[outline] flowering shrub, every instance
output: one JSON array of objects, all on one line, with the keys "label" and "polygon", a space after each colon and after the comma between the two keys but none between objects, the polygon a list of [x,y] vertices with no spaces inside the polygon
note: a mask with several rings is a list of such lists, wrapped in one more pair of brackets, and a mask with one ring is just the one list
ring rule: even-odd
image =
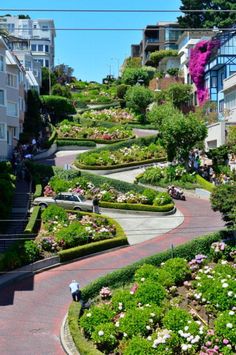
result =
[{"label": "flowering shrub", "polygon": [[207,256],[205,255],[200,254],[196,255],[194,259],[193,259],[188,263],[190,267],[190,270],[195,271],[199,270],[199,268],[203,265],[207,258]]},{"label": "flowering shrub", "polygon": [[38,242],[41,246],[42,249],[49,252],[55,252],[60,249],[59,248],[58,244],[55,240],[54,237],[41,237]]},{"label": "flowering shrub", "polygon": [[69,221],[68,222],[68,217],[67,213],[63,208],[59,207],[56,205],[49,205],[43,212],[41,217],[42,221],[45,225],[46,229],[50,232],[54,232],[56,231],[63,226],[67,226]]},{"label": "flowering shrub", "polygon": [[112,293],[110,289],[108,288],[110,287],[104,287],[100,290],[100,294],[99,292],[101,298],[104,299],[109,299],[111,297]]},{"label": "flowering shrub", "polygon": [[165,265],[162,265],[162,269],[163,269],[171,274],[173,278],[175,283],[178,284],[180,283],[190,276],[191,272],[188,264],[186,260],[185,259],[177,258],[172,258],[174,259],[170,259],[163,264]]},{"label": "flowering shrub", "polygon": [[49,197],[51,197],[55,195],[55,193],[50,185],[46,185],[43,192],[44,196]]},{"label": "flowering shrub", "polygon": [[230,248],[223,242],[216,242],[211,245],[211,256],[214,261],[216,261],[222,258],[227,253],[228,253]]},{"label": "flowering shrub", "polygon": [[140,283],[142,282],[146,282],[148,280],[160,283],[162,286],[167,287],[174,285],[174,280],[171,274],[167,271],[163,269],[158,269],[154,266],[149,264],[145,264],[139,268],[135,273],[135,280]]},{"label": "flowering shrub", "polygon": [[86,334],[90,335],[91,336],[97,326],[105,323],[111,321],[115,314],[115,313],[111,308],[109,305],[103,304],[105,305],[103,305],[99,307],[95,307],[95,306],[86,311],[80,319],[80,324],[83,328]]},{"label": "flowering shrub", "polygon": [[228,310],[220,314],[217,318],[215,322],[215,328],[216,336],[220,337],[221,341],[223,341],[229,348],[234,349],[236,350],[236,310],[234,306],[235,311],[232,310],[228,311]]},{"label": "flowering shrub", "polygon": [[110,323],[103,323],[105,324],[100,324],[96,326],[94,331],[92,333],[91,337],[94,342],[99,350],[108,352],[112,350],[113,350],[117,343],[116,334],[116,328],[114,324]]},{"label": "flowering shrub", "polygon": [[156,354],[156,352],[154,348],[152,347],[152,343],[148,340],[139,336],[136,336],[127,342],[123,353],[125,355],[129,355],[138,354],[137,351],[139,351],[139,354],[145,354],[152,355]]},{"label": "flowering shrub", "polygon": [[137,302],[135,296],[132,294],[131,294],[129,290],[117,289],[119,290],[115,290],[112,296],[112,305],[113,309],[117,312],[122,312],[129,309],[133,308],[137,306]]},{"label": "flowering shrub", "polygon": [[146,281],[145,283],[140,285],[135,295],[138,302],[142,303],[140,304],[153,303],[159,305],[160,305],[162,301],[165,297],[166,296],[166,292],[163,286],[162,287],[159,283],[150,281]]},{"label": "flowering shrub", "polygon": [[135,121],[135,117],[133,113],[132,114],[129,110],[121,109],[103,109],[105,110],[98,111],[92,110],[94,111],[88,111],[82,114],[80,118],[85,118],[90,119],[94,121],[104,121],[120,123],[125,123]]},{"label": "flowering shrub", "polygon": [[204,40],[197,43],[194,48],[191,49],[190,54],[189,69],[190,75],[193,81],[197,88],[197,93],[200,106],[205,103],[209,96],[208,91],[205,87],[204,83],[204,79],[205,67],[211,56],[214,49],[218,48],[219,42],[215,40]]}]

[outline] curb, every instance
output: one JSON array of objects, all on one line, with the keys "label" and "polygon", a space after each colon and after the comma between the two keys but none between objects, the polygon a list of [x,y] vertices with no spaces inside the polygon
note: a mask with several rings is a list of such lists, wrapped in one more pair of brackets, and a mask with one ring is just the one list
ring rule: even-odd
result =
[{"label": "curb", "polygon": [[78,355],[80,354],[76,348],[74,344],[72,336],[71,336],[68,324],[68,318],[67,320],[68,313],[67,313],[64,318],[60,329],[60,341],[63,349],[67,355]]},{"label": "curb", "polygon": [[148,211],[130,210],[123,209],[111,208],[100,207],[101,212],[105,214],[107,212],[116,212],[126,214],[135,214],[140,215],[155,216],[166,216],[170,215],[175,214],[177,210],[175,206],[174,207],[172,210],[165,212]]}]

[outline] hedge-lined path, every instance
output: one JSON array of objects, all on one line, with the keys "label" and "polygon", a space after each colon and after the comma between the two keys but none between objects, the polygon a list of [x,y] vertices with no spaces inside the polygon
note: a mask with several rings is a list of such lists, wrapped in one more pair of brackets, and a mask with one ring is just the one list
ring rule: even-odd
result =
[{"label": "hedge-lined path", "polygon": [[[224,225],[219,214],[211,210],[209,201],[199,199],[189,198],[185,201],[176,201],[177,208],[184,214],[185,218],[182,225],[165,234],[139,244],[90,257],[37,274],[32,278],[19,280],[13,284],[4,286],[0,290],[0,354],[13,355],[25,355],[64,354],[59,339],[60,327],[71,300],[68,285],[72,279],[77,279],[83,287],[100,276],[146,257],[167,249],[172,245],[176,246],[192,239],[197,236],[221,229]],[[65,163],[71,164],[67,157],[73,161],[75,154],[71,156],[66,156],[59,159],[56,164],[63,167]],[[134,219],[134,230],[137,224]],[[149,224],[147,218],[147,229]]]}]

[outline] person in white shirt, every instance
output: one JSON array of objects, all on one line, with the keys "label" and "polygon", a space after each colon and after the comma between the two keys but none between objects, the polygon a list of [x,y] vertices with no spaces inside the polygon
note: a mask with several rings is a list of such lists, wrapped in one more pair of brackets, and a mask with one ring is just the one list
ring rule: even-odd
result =
[{"label": "person in white shirt", "polygon": [[72,280],[72,281],[69,286],[71,293],[73,301],[78,302],[81,300],[81,292],[79,288],[79,284],[76,280]]}]

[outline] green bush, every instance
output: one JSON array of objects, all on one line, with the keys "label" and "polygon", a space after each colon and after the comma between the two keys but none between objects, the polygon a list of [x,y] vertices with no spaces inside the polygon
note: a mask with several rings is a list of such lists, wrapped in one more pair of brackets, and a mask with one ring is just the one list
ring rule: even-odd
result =
[{"label": "green bush", "polygon": [[139,268],[135,273],[135,280],[140,283],[141,282],[146,282],[146,280],[150,280],[153,282],[157,282],[161,284],[162,286],[167,287],[174,285],[174,280],[171,273],[163,269],[161,269],[149,264],[145,264]]},{"label": "green bush", "polygon": [[162,268],[163,269],[172,275],[173,278],[175,283],[178,284],[185,280],[191,275],[191,271],[188,264],[187,260],[185,260],[181,258],[174,258],[167,261],[166,261]]},{"label": "green bush", "polygon": [[137,303],[135,296],[136,295],[131,294],[130,291],[131,290],[123,289],[116,289],[112,295],[112,299],[111,300],[113,309],[117,312],[118,310],[120,311],[124,311],[136,307]]},{"label": "green bush", "polygon": [[220,340],[227,339],[228,339],[235,348],[236,344],[236,331],[235,333],[236,325],[236,317],[234,312],[228,310],[218,315],[217,319],[215,320],[215,324],[216,336],[220,337],[222,339]]},{"label": "green bush", "polygon": [[38,197],[41,197],[42,195],[42,185],[40,184],[36,184],[35,189],[33,196],[34,199]]},{"label": "green bush", "polygon": [[69,115],[77,113],[71,101],[66,98],[59,96],[54,96],[52,95],[48,96],[44,95],[46,96],[41,96],[43,106],[47,111],[49,113],[52,120],[52,123],[55,123],[63,119]]},{"label": "green bush", "polygon": [[40,216],[40,208],[39,206],[35,206],[34,208],[33,206],[33,210],[31,214],[27,224],[24,230],[24,233],[28,233],[32,234],[32,233],[37,231],[39,228],[40,224],[39,220]]},{"label": "green bush", "polygon": [[148,280],[144,283],[139,285],[139,286],[135,294],[137,301],[144,305],[145,304],[154,303],[152,304],[160,305],[162,301],[166,296],[166,292],[163,286],[158,283],[159,282],[154,282],[150,280]]},{"label": "green bush", "polygon": [[167,312],[163,319],[163,324],[165,328],[171,330],[175,332],[178,332],[179,330],[183,330],[184,328],[188,323],[188,321],[191,321],[192,319],[190,315],[186,310],[179,308],[173,308]]},{"label": "green bush", "polygon": [[38,245],[32,240],[31,240],[24,242],[24,248],[25,258],[24,258],[26,263],[32,263],[40,259],[40,249]]},{"label": "green bush", "polygon": [[163,206],[153,206],[141,204],[137,204],[121,203],[117,203],[100,201],[99,203],[100,207],[107,208],[113,208],[118,209],[142,211],[155,212],[168,212],[172,210],[173,210],[174,206],[173,202]]},{"label": "green bush", "polygon": [[126,355],[142,355],[144,354],[153,355],[157,354],[156,349],[155,350],[152,346],[152,342],[151,342],[146,339],[139,336],[135,336],[128,342],[124,350],[123,354]]},{"label": "green bush", "polygon": [[116,334],[116,328],[114,324],[110,323],[104,323],[96,326],[95,330],[93,332],[91,337],[94,342],[101,351],[105,351],[106,354],[114,349],[117,343]]},{"label": "green bush", "polygon": [[99,325],[109,322],[107,321],[111,321],[115,314],[116,313],[112,310],[110,305],[105,304],[100,307],[94,306],[89,309],[89,310],[85,311],[81,318],[79,320],[80,325],[83,329],[86,335],[87,334],[90,338],[97,325]]},{"label": "green bush", "polygon": [[49,231],[53,230],[54,226],[53,222],[57,224],[59,223],[62,225],[67,224],[68,222],[68,216],[66,211],[62,208],[55,205],[49,205],[42,213],[42,220],[44,224],[45,222],[46,227],[48,230]]},{"label": "green bush", "polygon": [[74,248],[72,247],[83,245],[87,243],[88,243],[88,236],[87,238],[88,233],[86,233],[85,227],[78,222],[76,221],[74,222],[73,222],[68,226],[62,229],[58,232],[57,231],[55,239],[57,243],[62,246],[63,249]]},{"label": "green bush", "polygon": [[162,193],[161,193],[154,199],[153,204],[155,206],[163,206],[172,204],[172,199],[170,195],[168,193],[164,192]]},{"label": "green bush", "polygon": [[61,178],[57,176],[55,176],[50,179],[50,185],[51,187],[56,193],[68,191],[68,190],[71,186],[71,182],[67,180]]}]

